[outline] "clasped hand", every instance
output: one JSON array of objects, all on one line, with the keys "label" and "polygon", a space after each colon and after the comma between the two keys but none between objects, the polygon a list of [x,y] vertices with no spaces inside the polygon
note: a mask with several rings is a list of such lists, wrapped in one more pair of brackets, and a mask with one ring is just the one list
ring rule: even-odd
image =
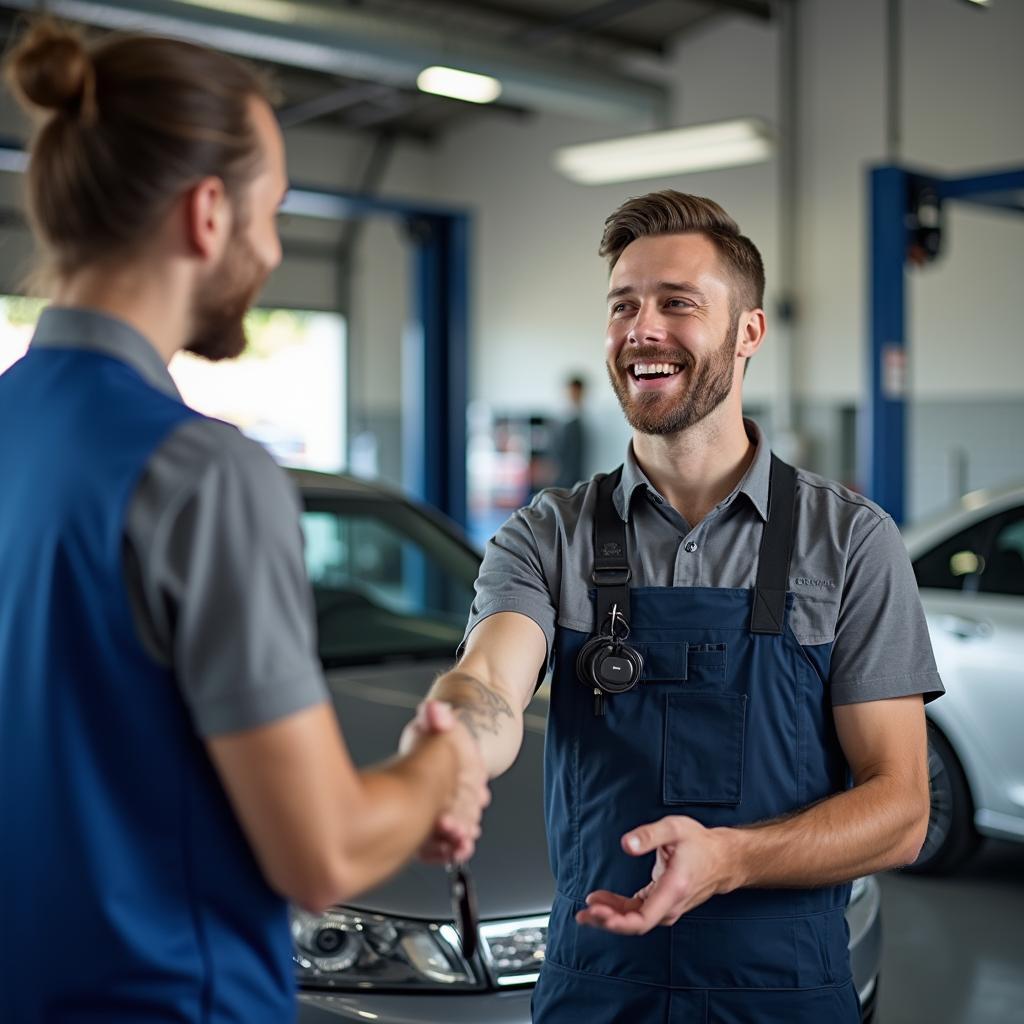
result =
[{"label": "clasped hand", "polygon": [[729,891],[728,859],[724,835],[729,830],[709,829],[690,817],[670,816],[631,831],[622,837],[622,849],[631,856],[642,856],[654,851],[656,855],[650,883],[630,897],[600,889],[588,895],[586,908],[576,914],[577,923],[624,935],[645,934],[660,925],[672,926],[686,913],[719,892]]},{"label": "clasped hand", "polygon": [[428,736],[443,735],[455,751],[458,765],[454,794],[434,825],[433,830],[419,852],[420,858],[429,863],[465,862],[471,858],[481,832],[480,823],[483,810],[490,802],[487,769],[477,742],[455,715],[449,703],[427,699],[419,705],[416,717],[404,728],[399,744],[399,752],[405,754]]}]

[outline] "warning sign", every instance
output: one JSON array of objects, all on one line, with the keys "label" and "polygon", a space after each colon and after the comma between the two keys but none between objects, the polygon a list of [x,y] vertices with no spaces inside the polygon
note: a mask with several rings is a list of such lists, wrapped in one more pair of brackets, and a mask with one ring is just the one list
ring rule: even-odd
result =
[{"label": "warning sign", "polygon": [[894,343],[889,343],[883,346],[881,356],[881,382],[882,392],[885,398],[891,400],[902,400],[907,394],[907,371],[906,350],[902,344]]}]

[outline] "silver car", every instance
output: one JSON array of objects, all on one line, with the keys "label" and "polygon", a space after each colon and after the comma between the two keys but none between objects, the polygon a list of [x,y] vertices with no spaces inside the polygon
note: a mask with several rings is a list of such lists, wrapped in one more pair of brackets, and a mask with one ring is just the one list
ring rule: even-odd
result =
[{"label": "silver car", "polygon": [[[553,884],[548,863],[542,808],[543,742],[547,697],[543,687],[527,711],[523,749],[514,767],[492,784],[493,800],[472,866],[479,901],[481,945],[472,962],[464,960],[453,924],[447,877],[441,869],[414,863],[390,882],[342,907],[318,915],[296,912],[293,916],[294,955],[300,990],[300,1022],[375,1021],[385,1024],[484,1022],[491,1024],[525,1024],[530,1021],[530,998],[544,955]],[[292,474],[303,495],[306,559],[316,602],[321,656],[347,743],[359,765],[378,761],[393,753],[401,731],[437,673],[449,667],[465,623],[480,559],[452,523],[384,488],[348,478],[297,471]],[[881,937],[878,884],[869,877],[857,881],[847,914],[854,973],[866,1022],[873,1019]]]},{"label": "silver car", "polygon": [[1024,842],[1024,641],[1024,485],[993,492],[979,492],[966,496],[955,508],[929,522],[906,531],[905,539],[914,567],[940,673],[948,693],[927,707],[932,804],[928,835],[919,859],[907,870],[920,873],[949,872],[962,864],[975,848],[981,835]]}]

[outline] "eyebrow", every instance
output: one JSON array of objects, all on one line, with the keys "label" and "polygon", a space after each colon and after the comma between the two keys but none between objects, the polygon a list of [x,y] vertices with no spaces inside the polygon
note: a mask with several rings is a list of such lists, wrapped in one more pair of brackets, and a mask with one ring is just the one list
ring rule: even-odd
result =
[{"label": "eyebrow", "polygon": [[[679,282],[659,281],[657,287],[658,292],[684,292],[692,295],[701,301],[706,303],[706,298],[703,292],[693,284],[688,282]],[[636,287],[632,285],[626,285],[611,290],[606,297],[608,301],[636,292]]]}]

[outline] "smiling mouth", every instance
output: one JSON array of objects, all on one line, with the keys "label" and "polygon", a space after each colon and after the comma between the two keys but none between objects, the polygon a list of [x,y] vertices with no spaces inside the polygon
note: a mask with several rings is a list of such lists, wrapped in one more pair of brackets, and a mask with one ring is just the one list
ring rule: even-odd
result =
[{"label": "smiling mouth", "polygon": [[659,363],[636,363],[629,367],[629,374],[636,380],[653,380],[671,377],[679,374],[683,368],[680,364],[663,362]]}]

